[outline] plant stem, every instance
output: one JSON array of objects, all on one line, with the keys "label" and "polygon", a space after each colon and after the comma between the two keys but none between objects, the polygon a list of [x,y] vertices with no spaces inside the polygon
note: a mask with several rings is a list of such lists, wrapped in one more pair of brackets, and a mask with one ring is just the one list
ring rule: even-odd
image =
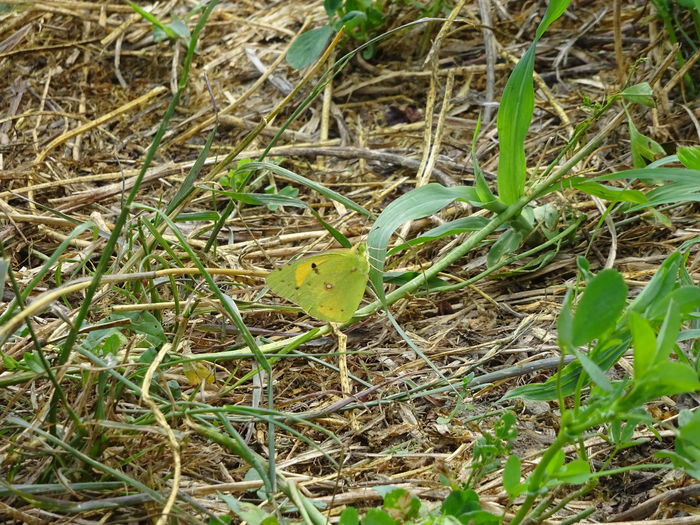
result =
[{"label": "plant stem", "polygon": [[561,449],[569,443],[568,433],[565,429],[561,429],[558,434],[554,442],[548,447],[538,465],[529,477],[528,490],[528,494],[514,518],[511,521],[509,525],[518,525],[522,523],[529,511],[533,506],[541,490],[547,467],[559,451]]}]

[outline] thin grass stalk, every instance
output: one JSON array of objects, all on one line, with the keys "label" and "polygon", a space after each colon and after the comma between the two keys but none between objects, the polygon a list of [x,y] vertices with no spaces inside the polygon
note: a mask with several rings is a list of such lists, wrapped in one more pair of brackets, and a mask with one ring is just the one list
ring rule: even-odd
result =
[{"label": "thin grass stalk", "polygon": [[[218,4],[218,0],[211,0],[202,13],[193,31],[185,57],[177,90],[172,98],[151,144],[147,152],[141,169],[135,180],[134,185],[123,204],[121,212],[116,220],[112,233],[106,243],[103,252],[95,269],[90,285],[87,289],[80,308],[56,361],[59,367],[66,363],[77,340],[80,329],[92,306],[92,301],[100,284],[102,275],[106,272],[108,265],[131,210],[131,206],[134,202],[138,194],[144,177],[168,128],[168,124],[174,113],[182,93],[186,87],[190,69],[199,35],[214,7]],[[56,404],[55,399],[58,394],[54,391],[48,416],[52,431],[55,432],[56,416]]]},{"label": "thin grass stalk", "polygon": [[[68,402],[64,393],[43,351],[41,342],[33,328],[31,321],[27,318],[26,325],[31,339],[42,366],[54,388],[54,391],[58,397],[57,402],[59,402],[65,407],[70,418],[74,425],[78,428],[82,428],[82,423]],[[7,273],[10,279],[11,286],[16,298],[17,304],[22,311],[25,307],[23,296],[11,265],[7,267]],[[5,257],[4,246],[0,242],[0,257]]]},{"label": "thin grass stalk", "polygon": [[[222,306],[239,330],[248,347],[252,351],[259,366],[266,372],[267,380],[267,405],[271,411],[274,407],[274,395],[272,369],[264,354],[259,348],[254,338],[245,324],[235,303],[230,297],[222,292],[190,246],[185,238],[169,217],[159,210],[144,206],[139,206],[159,215],[168,226],[178,239],[182,247],[188,254],[191,260],[207,283],[211,291],[217,298]],[[273,497],[275,489],[274,485],[275,479],[275,463],[274,459],[275,449],[275,426],[270,422],[268,426],[270,479],[272,483],[272,490],[268,496]]]},{"label": "thin grass stalk", "polygon": [[148,494],[155,501],[162,504],[165,501],[161,494],[139,481],[119,471],[99,462],[75,448],[69,445],[50,433],[35,427],[29,423],[18,417],[10,415],[6,418],[6,422],[12,425],[16,425],[37,434],[45,439],[51,444],[61,448],[70,454],[81,460],[88,465],[100,471],[105,473],[127,485],[133,487],[139,491]]}]

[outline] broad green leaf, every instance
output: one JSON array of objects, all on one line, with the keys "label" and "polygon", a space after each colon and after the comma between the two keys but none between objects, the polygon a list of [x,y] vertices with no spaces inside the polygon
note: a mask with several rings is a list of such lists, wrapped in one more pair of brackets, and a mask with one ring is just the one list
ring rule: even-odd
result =
[{"label": "broad green leaf", "polygon": [[341,514],[337,525],[360,525],[358,510],[353,507],[346,507]]},{"label": "broad green leaf", "polygon": [[565,460],[565,454],[563,450],[559,449],[552,457],[549,463],[547,464],[545,469],[549,477],[556,478],[557,474],[560,472],[563,467]]},{"label": "broad green leaf", "polygon": [[417,517],[419,511],[421,506],[420,500],[416,497],[410,494],[407,490],[399,488],[387,494],[384,498],[383,507],[393,518],[403,522]]},{"label": "broad green leaf", "polygon": [[651,108],[655,107],[655,102],[653,96],[653,91],[650,84],[646,82],[643,82],[626,88],[620,93],[625,100]]},{"label": "broad green leaf", "polygon": [[611,269],[601,271],[586,287],[575,312],[572,328],[572,345],[579,346],[587,344],[613,327],[620,315],[625,304],[627,293],[627,287],[621,275],[617,271]]},{"label": "broad green leaf", "polygon": [[377,9],[373,7],[369,7],[366,12],[367,16],[367,20],[370,28],[376,28],[382,25],[385,21],[385,17],[383,13]]},{"label": "broad green leaf", "polygon": [[335,14],[342,6],[342,0],[324,0],[324,9],[328,17],[332,18]]},{"label": "broad green leaf", "polygon": [[367,20],[367,15],[364,11],[354,10],[346,13],[341,19],[343,25],[348,33],[352,32],[356,28],[365,24]]},{"label": "broad green leaf", "polygon": [[563,482],[569,484],[574,484],[578,485],[587,482],[591,477],[590,465],[585,459],[576,459],[564,465],[561,470],[557,474],[557,478]]},{"label": "broad green leaf", "polygon": [[674,361],[656,362],[644,377],[635,380],[633,389],[626,397],[619,402],[621,409],[626,410],[643,404],[663,396],[671,396],[684,393],[688,393],[700,390],[700,382],[696,371],[689,365]]},{"label": "broad green leaf", "polygon": [[687,168],[696,170],[700,170],[700,146],[684,146],[677,149],[677,153],[679,161]]},{"label": "broad green leaf", "polygon": [[661,145],[649,137],[641,133],[630,119],[628,123],[633,164],[635,168],[643,168],[646,164],[645,159],[651,161],[655,160],[657,156],[663,156],[665,152]]},{"label": "broad green leaf", "polygon": [[635,312],[630,312],[628,320],[632,336],[634,353],[634,376],[637,378],[644,376],[648,371],[654,362],[656,355],[656,340],[654,331],[647,321]]},{"label": "broad green leaf", "polygon": [[531,122],[534,106],[533,74],[537,42],[552,23],[559,18],[569,5],[569,0],[550,0],[543,18],[537,30],[535,40],[513,70],[504,89],[497,119],[500,153],[498,172],[498,191],[500,199],[507,205],[513,204],[523,195],[526,175],[524,143]]},{"label": "broad green leaf", "polygon": [[309,65],[318,59],[324,51],[329,40],[333,33],[333,29],[330,25],[326,25],[303,33],[297,37],[288,50],[286,59],[288,64],[295,69],[301,69]]},{"label": "broad green leaf", "polygon": [[467,513],[474,511],[481,510],[481,506],[477,493],[469,489],[467,490],[455,490],[451,492],[443,502],[441,506],[441,512],[445,515],[459,517]]},{"label": "broad green leaf", "polygon": [[521,463],[519,457],[513,454],[509,456],[504,467],[503,476],[503,487],[510,497],[513,498],[517,497],[525,486],[520,482],[521,470]]},{"label": "broad green leaf", "polygon": [[345,10],[349,12],[352,11],[359,11],[363,12],[364,11],[371,6],[371,0],[345,0]]},{"label": "broad green leaf", "polygon": [[154,315],[146,311],[139,312],[129,312],[110,314],[106,320],[130,319],[131,324],[127,327],[139,334],[143,335],[151,346],[158,348],[166,342],[166,336],[162,325]]},{"label": "broad green leaf", "polygon": [[570,288],[563,299],[562,306],[557,319],[557,336],[559,343],[562,348],[570,347],[574,347],[573,339],[574,335],[573,328],[573,292]]},{"label": "broad green leaf", "polygon": [[581,256],[577,256],[576,263],[578,270],[581,274],[585,282],[588,283],[594,279],[595,275],[591,270],[589,261],[585,257]]},{"label": "broad green leaf", "polygon": [[523,234],[513,229],[508,229],[500,235],[487,254],[487,267],[491,268],[503,260],[506,256],[511,255],[520,247],[523,239]]},{"label": "broad green leaf", "polygon": [[23,355],[23,359],[22,361],[24,366],[33,372],[37,374],[41,374],[46,372],[46,368],[43,363],[43,361],[36,351],[26,352]]},{"label": "broad green leaf", "polygon": [[250,502],[243,502],[228,494],[218,493],[219,498],[223,500],[233,512],[243,520],[252,525],[262,525],[263,521],[270,515]]},{"label": "broad green leaf", "polygon": [[697,451],[700,451],[700,411],[695,410],[691,411],[686,409],[681,411],[679,414],[679,426],[677,439],[681,446],[686,446],[690,445],[696,449],[693,453],[693,459],[700,461],[700,456]]},{"label": "broad green leaf", "polygon": [[368,510],[362,522],[363,525],[398,525],[398,522],[391,518],[389,514],[385,510],[381,509],[375,508]]}]

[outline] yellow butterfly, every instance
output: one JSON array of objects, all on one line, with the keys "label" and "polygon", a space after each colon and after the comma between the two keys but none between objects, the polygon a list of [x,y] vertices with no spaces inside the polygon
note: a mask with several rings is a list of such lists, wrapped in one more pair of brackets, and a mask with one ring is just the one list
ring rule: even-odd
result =
[{"label": "yellow butterfly", "polygon": [[365,243],[360,243],[353,248],[332,250],[324,253],[307,257],[290,263],[270,273],[266,280],[268,287],[276,294],[300,306],[307,314],[322,320],[342,323],[351,319],[362,299],[368,279],[369,267],[367,248]]}]

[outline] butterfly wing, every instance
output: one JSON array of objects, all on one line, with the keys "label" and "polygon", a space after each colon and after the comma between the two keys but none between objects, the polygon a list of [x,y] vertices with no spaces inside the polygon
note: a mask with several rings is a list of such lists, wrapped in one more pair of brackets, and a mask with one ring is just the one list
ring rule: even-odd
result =
[{"label": "butterfly wing", "polygon": [[272,272],[265,281],[273,292],[300,306],[308,314],[319,319],[335,322],[345,322],[352,317],[363,297],[368,277],[369,266],[365,244],[360,244],[351,249],[334,250],[295,261]]}]

